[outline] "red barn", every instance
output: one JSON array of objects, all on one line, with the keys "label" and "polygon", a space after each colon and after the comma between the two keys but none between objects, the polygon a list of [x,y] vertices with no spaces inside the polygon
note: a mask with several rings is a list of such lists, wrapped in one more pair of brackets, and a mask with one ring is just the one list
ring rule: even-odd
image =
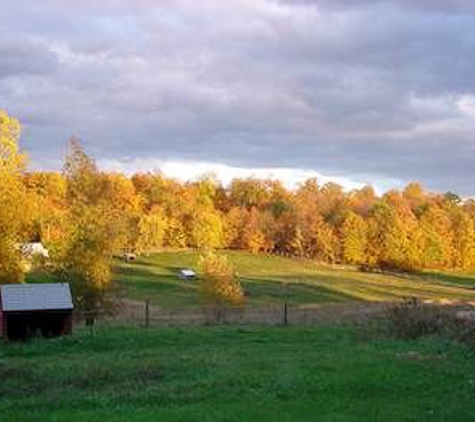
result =
[{"label": "red barn", "polygon": [[69,284],[63,283],[49,284],[16,284],[0,286],[0,335],[10,340],[21,340],[35,335],[52,336],[68,335],[72,333],[73,303]]}]

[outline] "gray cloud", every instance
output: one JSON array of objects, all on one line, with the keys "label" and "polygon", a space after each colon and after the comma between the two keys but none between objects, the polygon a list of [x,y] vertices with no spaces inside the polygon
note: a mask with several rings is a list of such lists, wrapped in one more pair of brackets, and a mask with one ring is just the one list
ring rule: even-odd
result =
[{"label": "gray cloud", "polygon": [[2,39],[0,42],[0,78],[5,78],[10,76],[31,75],[44,75],[52,73],[56,70],[58,63],[57,56],[42,45],[22,40],[14,40]]},{"label": "gray cloud", "polygon": [[263,167],[290,167],[315,170],[385,186],[391,181],[421,180],[428,188],[475,194],[471,181],[475,178],[475,141],[472,136],[475,129],[475,29],[475,7],[463,1],[330,1],[212,0],[140,1],[124,0],[68,2],[49,0],[40,3],[28,0],[3,6],[0,22],[0,105],[24,121],[24,143],[38,165],[61,159],[69,135],[77,134],[98,159],[150,158],[214,161],[236,166]]}]

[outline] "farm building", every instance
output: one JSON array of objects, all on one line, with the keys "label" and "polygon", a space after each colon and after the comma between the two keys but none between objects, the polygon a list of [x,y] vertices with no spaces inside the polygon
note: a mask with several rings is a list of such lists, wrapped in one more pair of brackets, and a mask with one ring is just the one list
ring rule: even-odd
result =
[{"label": "farm building", "polygon": [[21,340],[35,335],[52,336],[68,335],[72,333],[73,304],[69,284],[64,283],[50,284],[16,284],[0,286],[0,335],[10,340]]},{"label": "farm building", "polygon": [[49,253],[48,249],[46,249],[42,243],[38,242],[35,242],[31,243],[27,243],[20,246],[20,248],[22,255],[26,258],[40,257],[45,258],[49,258]]}]

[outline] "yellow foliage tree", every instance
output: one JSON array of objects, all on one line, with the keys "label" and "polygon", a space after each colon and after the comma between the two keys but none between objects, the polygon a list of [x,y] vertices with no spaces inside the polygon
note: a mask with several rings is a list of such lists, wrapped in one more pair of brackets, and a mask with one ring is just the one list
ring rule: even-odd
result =
[{"label": "yellow foliage tree", "polygon": [[140,252],[145,252],[147,253],[158,250],[162,248],[165,234],[167,227],[167,219],[162,209],[156,207],[148,214],[143,215],[140,219],[138,229],[139,233],[137,245],[137,250]]},{"label": "yellow foliage tree", "polygon": [[256,254],[261,251],[265,250],[266,246],[266,236],[261,231],[257,231],[253,233],[252,233],[248,241],[248,249],[254,254]]},{"label": "yellow foliage tree", "polygon": [[7,283],[17,283],[23,281],[23,274],[21,262],[21,255],[16,244],[22,240],[20,236],[29,210],[26,192],[20,176],[24,170],[26,156],[20,152],[19,147],[20,125],[18,121],[10,116],[4,111],[0,111],[0,284]]},{"label": "yellow foliage tree", "polygon": [[207,249],[219,248],[223,246],[224,240],[223,224],[220,215],[212,209],[207,208],[199,209],[194,216],[192,223],[191,233],[192,235],[193,245],[201,249]]},{"label": "yellow foliage tree", "polygon": [[366,263],[367,242],[368,244],[367,235],[367,225],[364,219],[358,215],[352,212],[350,212],[343,224],[341,229],[342,253],[343,261],[350,264],[359,265]]},{"label": "yellow foliage tree", "polygon": [[186,232],[184,226],[180,220],[176,218],[172,217],[168,217],[167,222],[166,230],[164,236],[165,236],[164,240],[166,245],[173,248],[182,248],[186,247],[187,243],[187,237]]},{"label": "yellow foliage tree", "polygon": [[117,235],[115,215],[111,209],[110,202],[103,200],[107,185],[106,181],[92,159],[88,157],[79,143],[75,140],[71,145],[71,153],[66,157],[65,174],[67,185],[67,195],[70,203],[69,216],[69,229],[58,261],[58,274],[60,281],[69,282],[72,286],[77,307],[88,312],[88,322],[93,323],[99,309],[107,307],[111,304],[107,295],[111,285],[110,268],[113,254],[117,247]]},{"label": "yellow foliage tree", "polygon": [[228,305],[242,305],[244,302],[244,293],[240,284],[236,277],[232,264],[228,260],[226,256],[217,254],[213,251],[209,251],[200,257],[198,265],[200,271],[201,283],[201,291],[204,298],[208,303],[221,306]]},{"label": "yellow foliage tree", "polygon": [[92,322],[101,308],[109,308],[111,303],[107,299],[107,294],[110,288],[112,248],[111,238],[112,234],[108,222],[103,219],[101,208],[84,207],[80,221],[74,221],[68,235],[68,240],[62,255],[57,275],[61,281],[71,283],[77,308],[88,312],[87,319]]}]

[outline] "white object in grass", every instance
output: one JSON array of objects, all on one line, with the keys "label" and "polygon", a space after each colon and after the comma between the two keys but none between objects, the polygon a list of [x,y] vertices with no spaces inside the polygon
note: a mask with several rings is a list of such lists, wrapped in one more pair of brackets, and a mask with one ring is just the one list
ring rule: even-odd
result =
[{"label": "white object in grass", "polygon": [[188,280],[194,279],[196,277],[196,273],[192,270],[190,269],[180,269],[179,272],[179,276],[181,279]]}]

